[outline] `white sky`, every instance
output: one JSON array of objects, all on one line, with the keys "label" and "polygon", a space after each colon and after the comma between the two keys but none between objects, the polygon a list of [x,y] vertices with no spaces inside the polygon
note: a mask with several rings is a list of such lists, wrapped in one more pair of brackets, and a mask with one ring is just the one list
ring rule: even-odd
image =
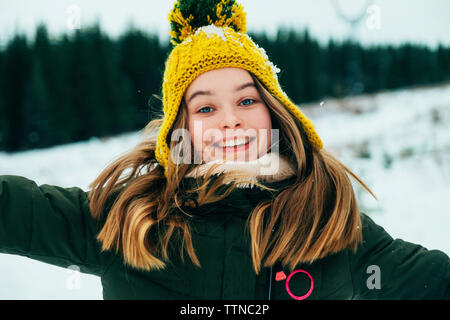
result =
[{"label": "white sky", "polygon": [[[133,23],[138,28],[148,32],[157,32],[162,37],[168,37],[169,25],[166,17],[176,0],[136,0],[118,1],[96,0],[0,0],[0,43],[4,44],[16,31],[26,33],[30,38],[34,33],[36,24],[40,21],[44,21],[52,34],[57,35],[71,31],[67,25],[71,16],[67,10],[72,5],[76,5],[80,10],[80,27],[87,26],[97,18],[103,30],[113,37],[122,34],[129,23]],[[364,43],[397,43],[405,41],[423,43],[434,46],[440,43],[450,46],[450,0],[373,0],[371,1],[379,15],[374,11],[366,14],[358,30],[358,38]],[[238,0],[244,7],[247,14],[247,24],[249,31],[266,31],[269,35],[273,35],[278,26],[284,26],[303,29],[307,26],[311,33],[323,42],[330,38],[341,39],[347,36],[351,28],[339,18],[335,11],[331,0]],[[341,4],[346,14],[353,15],[364,5],[365,0],[334,0]],[[373,22],[379,22],[379,28],[375,28]]]}]

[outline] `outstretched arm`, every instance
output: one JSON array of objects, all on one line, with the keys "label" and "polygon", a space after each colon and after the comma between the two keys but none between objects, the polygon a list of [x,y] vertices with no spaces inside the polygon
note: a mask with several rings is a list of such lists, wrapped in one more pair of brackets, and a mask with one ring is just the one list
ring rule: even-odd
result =
[{"label": "outstretched arm", "polygon": [[102,253],[100,244],[96,241],[96,236],[100,229],[100,222],[91,217],[86,192],[77,187],[65,188],[45,184],[38,186],[34,181],[18,176],[6,175],[0,177],[0,252],[25,256],[37,260],[66,268],[72,265],[78,266],[81,272],[97,275],[101,275],[106,262],[111,256],[107,253]]}]

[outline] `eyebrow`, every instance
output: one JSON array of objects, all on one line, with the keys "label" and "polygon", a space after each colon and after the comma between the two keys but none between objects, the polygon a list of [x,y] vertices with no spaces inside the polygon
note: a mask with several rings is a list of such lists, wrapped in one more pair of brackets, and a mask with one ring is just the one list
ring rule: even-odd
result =
[{"label": "eyebrow", "polygon": [[[201,95],[211,95],[211,91],[197,91],[191,95],[187,101],[188,104],[194,97]],[[239,91],[244,89],[248,87],[254,87],[256,90],[256,87],[254,83],[250,82],[241,85],[235,88],[235,91]]]}]

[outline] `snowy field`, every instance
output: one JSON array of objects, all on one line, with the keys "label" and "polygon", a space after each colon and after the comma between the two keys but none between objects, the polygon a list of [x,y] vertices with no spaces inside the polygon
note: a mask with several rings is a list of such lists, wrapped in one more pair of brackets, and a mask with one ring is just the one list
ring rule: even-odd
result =
[{"label": "snowy field", "polygon": [[[361,209],[372,217],[374,221],[384,227],[392,237],[419,244],[428,249],[439,249],[450,255],[450,222],[449,218],[450,178],[450,84],[440,86],[388,92],[339,100],[331,99],[312,104],[306,113],[313,121],[326,149],[335,155],[365,182],[377,197],[377,202],[355,183]],[[103,140],[94,138],[88,141],[41,150],[9,154],[0,152],[0,174],[25,176],[39,184],[49,184],[67,187],[77,186],[86,190],[91,181],[114,159],[128,151],[142,139],[139,132]],[[99,277],[81,274],[78,286],[73,287],[74,271],[53,266],[23,257],[0,254],[0,299],[102,299],[102,289]]]}]

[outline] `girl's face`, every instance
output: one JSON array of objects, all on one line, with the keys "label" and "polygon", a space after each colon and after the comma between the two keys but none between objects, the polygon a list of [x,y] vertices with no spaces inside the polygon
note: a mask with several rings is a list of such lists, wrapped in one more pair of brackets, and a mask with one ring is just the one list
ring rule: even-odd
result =
[{"label": "girl's face", "polygon": [[194,149],[198,156],[201,155],[204,163],[214,160],[250,161],[257,159],[269,151],[271,140],[271,130],[272,126],[269,111],[266,105],[262,100],[248,71],[238,68],[222,68],[203,73],[194,80],[186,90],[184,97],[187,108],[188,120],[188,128]]}]

